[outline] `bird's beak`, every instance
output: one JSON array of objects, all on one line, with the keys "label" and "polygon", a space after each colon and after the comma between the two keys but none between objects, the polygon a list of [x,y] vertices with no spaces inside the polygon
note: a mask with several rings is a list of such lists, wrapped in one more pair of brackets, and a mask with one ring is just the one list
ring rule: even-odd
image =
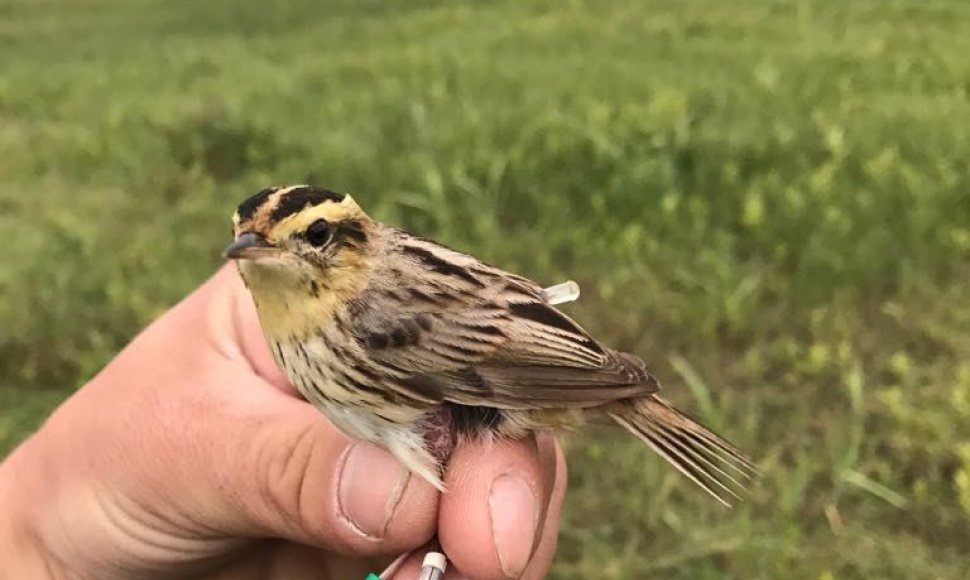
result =
[{"label": "bird's beak", "polygon": [[263,236],[252,232],[248,232],[241,235],[224,250],[223,255],[226,259],[234,259],[232,260],[245,259],[254,260],[263,258],[276,257],[280,255],[281,250],[267,241]]}]

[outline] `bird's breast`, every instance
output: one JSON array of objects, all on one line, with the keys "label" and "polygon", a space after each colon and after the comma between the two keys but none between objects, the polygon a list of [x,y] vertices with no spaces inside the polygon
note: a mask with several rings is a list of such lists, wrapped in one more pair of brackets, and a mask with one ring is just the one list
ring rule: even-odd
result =
[{"label": "bird's breast", "polygon": [[351,437],[379,442],[382,433],[391,428],[409,427],[421,418],[425,410],[410,405],[386,387],[390,382],[382,379],[352,339],[347,339],[324,330],[304,340],[282,340],[273,342],[273,356],[277,363],[303,397],[321,411],[339,428]]}]

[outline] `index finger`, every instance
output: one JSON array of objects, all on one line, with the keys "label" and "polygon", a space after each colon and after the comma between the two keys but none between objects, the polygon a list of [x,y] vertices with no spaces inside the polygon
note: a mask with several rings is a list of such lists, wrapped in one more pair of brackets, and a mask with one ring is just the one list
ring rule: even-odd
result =
[{"label": "index finger", "polygon": [[541,548],[550,554],[541,555],[546,568],[554,548],[558,522],[559,505],[565,484],[565,469],[554,438],[548,434],[517,441],[475,441],[459,447],[452,457],[445,480],[448,491],[441,496],[438,523],[439,540],[453,567],[469,577],[482,580],[520,578]]},{"label": "index finger", "polygon": [[[538,547],[535,551],[522,577],[531,580],[545,578],[550,569],[556,547],[559,519],[566,486],[566,469],[563,451],[553,437],[541,435],[538,440],[539,465],[544,468],[549,468],[550,473],[543,473],[543,477],[553,477],[553,483],[547,487],[552,492],[542,529]],[[419,577],[422,561],[430,549],[441,550],[440,545],[436,542],[426,545],[397,559],[380,577],[386,580],[414,580]],[[443,580],[468,580],[472,576],[468,576],[453,562],[449,562],[447,571]]]}]

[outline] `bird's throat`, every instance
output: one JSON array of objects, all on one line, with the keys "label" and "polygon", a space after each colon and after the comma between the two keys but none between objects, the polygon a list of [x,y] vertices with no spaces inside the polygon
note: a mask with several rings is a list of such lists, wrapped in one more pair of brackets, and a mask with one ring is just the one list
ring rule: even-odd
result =
[{"label": "bird's throat", "polygon": [[303,340],[330,322],[339,306],[339,297],[321,282],[309,276],[287,269],[243,261],[240,265],[240,272],[253,297],[264,333],[273,341]]}]

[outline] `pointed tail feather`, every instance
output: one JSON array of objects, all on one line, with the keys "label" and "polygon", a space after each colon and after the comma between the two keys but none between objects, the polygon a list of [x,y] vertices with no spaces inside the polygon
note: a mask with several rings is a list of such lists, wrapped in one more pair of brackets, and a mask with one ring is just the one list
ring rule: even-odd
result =
[{"label": "pointed tail feather", "polygon": [[635,435],[696,484],[724,505],[730,507],[731,501],[739,499],[746,490],[746,483],[760,476],[760,472],[749,459],[728,442],[679,411],[659,397],[652,395],[612,409],[609,413],[612,419]]}]

